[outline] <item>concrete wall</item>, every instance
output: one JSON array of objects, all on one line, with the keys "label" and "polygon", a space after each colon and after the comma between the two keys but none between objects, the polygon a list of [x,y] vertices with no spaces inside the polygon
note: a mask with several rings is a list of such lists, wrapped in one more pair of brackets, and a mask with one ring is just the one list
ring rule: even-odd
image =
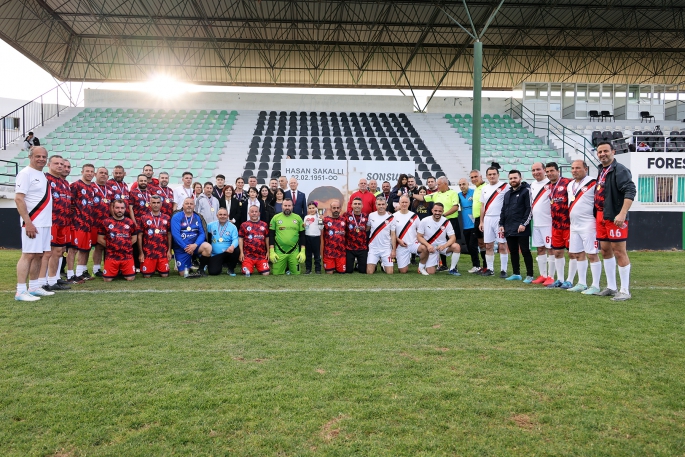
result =
[{"label": "concrete wall", "polygon": [[14,110],[25,104],[29,102],[29,100],[23,100],[7,98],[0,98],[0,117],[8,114]]},{"label": "concrete wall", "polygon": [[[473,102],[471,97],[434,97],[431,101],[426,110],[431,113],[472,114],[473,110]],[[504,114],[508,106],[504,98],[483,97],[481,110],[483,114]]]},{"label": "concrete wall", "polygon": [[379,112],[413,113],[413,98],[404,96],[319,95],[295,94],[203,92],[183,94],[171,99],[162,99],[154,95],[141,92],[86,89],[84,107],[163,109],[215,109],[296,111]]}]

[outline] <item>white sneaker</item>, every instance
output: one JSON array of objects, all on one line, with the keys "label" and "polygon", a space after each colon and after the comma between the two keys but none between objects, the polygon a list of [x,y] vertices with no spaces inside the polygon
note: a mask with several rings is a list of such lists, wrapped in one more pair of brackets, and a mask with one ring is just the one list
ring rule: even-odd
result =
[{"label": "white sneaker", "polygon": [[31,295],[28,291],[22,291],[24,292],[15,294],[15,300],[18,301],[37,301],[41,299],[37,296],[35,296]]},{"label": "white sneaker", "polygon": [[242,270],[245,276],[246,277],[250,277],[251,275],[251,274],[247,267],[243,267]]},{"label": "white sneaker", "polygon": [[425,268],[421,268],[420,265],[418,269],[421,274],[424,275],[428,276],[429,274],[426,270]]},{"label": "white sneaker", "polygon": [[628,292],[620,291],[610,300],[615,301],[625,301],[631,299],[631,294]]},{"label": "white sneaker", "polygon": [[28,292],[30,295],[38,297],[55,295],[55,292],[49,291],[43,290],[45,289],[38,287],[40,288],[29,290]]},{"label": "white sneaker", "polygon": [[468,270],[468,274],[469,273],[473,274],[478,272],[482,269],[478,267],[476,267],[475,266]]}]

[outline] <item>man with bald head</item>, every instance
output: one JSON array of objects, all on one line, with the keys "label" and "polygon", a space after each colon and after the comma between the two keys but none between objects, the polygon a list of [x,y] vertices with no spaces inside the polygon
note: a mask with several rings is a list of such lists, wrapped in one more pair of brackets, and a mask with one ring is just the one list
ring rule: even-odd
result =
[{"label": "man with bald head", "polygon": [[50,188],[53,203],[51,241],[51,255],[48,266],[48,270],[47,281],[49,290],[67,290],[71,288],[63,281],[59,277],[59,273],[60,263],[62,256],[71,240],[71,227],[70,223],[71,205],[71,193],[69,184],[63,176],[64,170],[64,159],[58,155],[52,155],[48,162],[49,171],[46,175]]},{"label": "man with bald head", "polygon": [[358,185],[358,190],[351,195],[348,202],[348,212],[352,212],[352,203],[356,198],[360,198],[362,202],[362,213],[369,214],[377,210],[376,203],[376,198],[374,194],[369,191],[368,186],[368,181],[364,178],[360,178]]},{"label": "man with bald head", "polygon": [[474,230],[474,225],[475,219],[473,215],[474,195],[475,190],[470,188],[468,182],[465,178],[461,178],[458,183],[460,190],[458,194],[460,202],[462,219],[464,241],[467,247],[472,263],[472,267],[468,272],[477,272],[480,268],[480,261],[477,235]]},{"label": "man with bald head", "polygon": [[380,190],[378,189],[378,185],[377,180],[373,179],[372,179],[368,181],[368,188],[369,192],[375,196],[377,196],[380,194]]},{"label": "man with bald head", "polygon": [[323,261],[324,269],[327,274],[339,273],[342,274],[346,272],[346,224],[345,219],[341,217],[341,202],[337,199],[332,199],[329,208],[332,215],[323,217]]},{"label": "man with bald head", "polygon": [[530,192],[533,222],[532,241],[532,246],[537,249],[537,262],[539,270],[539,276],[531,282],[534,284],[543,284],[554,276],[554,269],[555,263],[551,247],[552,235],[552,223],[550,193],[550,182],[545,173],[545,166],[542,162],[537,162],[532,165],[532,173],[535,180],[530,186]]}]

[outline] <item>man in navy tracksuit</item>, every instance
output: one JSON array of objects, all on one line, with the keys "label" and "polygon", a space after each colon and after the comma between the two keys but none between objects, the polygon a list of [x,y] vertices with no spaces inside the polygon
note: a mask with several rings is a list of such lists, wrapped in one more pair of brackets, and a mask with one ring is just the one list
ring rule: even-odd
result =
[{"label": "man in navy tracksuit", "polygon": [[510,251],[513,273],[507,280],[521,280],[519,253],[519,248],[523,256],[526,269],[526,277],[524,281],[530,283],[533,279],[533,261],[529,245],[531,231],[530,224],[532,214],[531,209],[530,192],[528,183],[522,182],[521,173],[517,170],[510,170],[509,177],[510,190],[505,194],[499,222],[499,231],[504,233]]}]

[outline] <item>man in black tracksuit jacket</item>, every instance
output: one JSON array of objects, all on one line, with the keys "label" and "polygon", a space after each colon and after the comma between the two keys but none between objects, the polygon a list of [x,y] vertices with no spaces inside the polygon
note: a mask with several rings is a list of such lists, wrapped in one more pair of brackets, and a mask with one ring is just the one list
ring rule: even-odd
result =
[{"label": "man in black tracksuit jacket", "polygon": [[511,170],[508,175],[511,188],[505,195],[499,221],[500,231],[504,233],[510,251],[513,273],[507,280],[521,280],[519,248],[523,256],[526,269],[526,282],[533,281],[533,261],[529,245],[529,241],[531,233],[530,224],[532,213],[531,208],[530,187],[527,182],[522,182],[521,173],[516,170]]}]

